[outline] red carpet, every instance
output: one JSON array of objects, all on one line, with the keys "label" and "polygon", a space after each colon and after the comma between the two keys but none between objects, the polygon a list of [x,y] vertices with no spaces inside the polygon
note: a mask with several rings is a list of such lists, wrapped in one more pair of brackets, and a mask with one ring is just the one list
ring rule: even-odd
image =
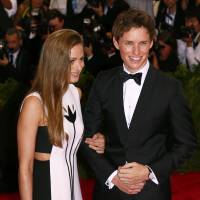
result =
[{"label": "red carpet", "polygon": [[[179,174],[177,173],[173,175],[171,179],[172,183],[172,187],[173,199],[171,200],[200,200],[200,171],[199,173],[193,172],[185,174]],[[92,192],[94,184],[94,180],[81,180],[81,186],[84,200],[92,200]],[[12,194],[1,194],[0,196],[0,200],[19,200],[18,194],[16,193]]]}]

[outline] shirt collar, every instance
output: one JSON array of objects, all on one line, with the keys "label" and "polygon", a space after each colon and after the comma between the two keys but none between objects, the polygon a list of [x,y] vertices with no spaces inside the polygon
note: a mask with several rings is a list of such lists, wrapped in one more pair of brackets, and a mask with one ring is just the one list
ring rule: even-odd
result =
[{"label": "shirt collar", "polygon": [[200,36],[200,32],[198,33],[197,34],[195,37],[193,41],[196,42],[198,42]]}]

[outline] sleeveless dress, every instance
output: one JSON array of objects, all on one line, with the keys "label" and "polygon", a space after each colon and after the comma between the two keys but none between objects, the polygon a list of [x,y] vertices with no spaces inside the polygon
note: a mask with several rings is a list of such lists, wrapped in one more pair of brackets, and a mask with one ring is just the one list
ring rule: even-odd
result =
[{"label": "sleeveless dress", "polygon": [[[42,161],[34,160],[33,175],[33,200],[82,200],[80,185],[79,181],[77,165],[77,151],[82,139],[84,126],[83,125],[82,115],[81,110],[80,100],[77,88],[74,85],[70,84],[67,91],[64,95],[62,100],[63,110],[63,120],[64,130],[68,135],[68,140],[64,140],[62,148],[51,145],[49,141],[47,127],[45,126],[38,127],[38,130],[36,138],[36,143],[35,152],[50,153],[50,161]],[[26,98],[29,96],[37,96],[42,101],[39,94],[36,92],[29,94]]]}]

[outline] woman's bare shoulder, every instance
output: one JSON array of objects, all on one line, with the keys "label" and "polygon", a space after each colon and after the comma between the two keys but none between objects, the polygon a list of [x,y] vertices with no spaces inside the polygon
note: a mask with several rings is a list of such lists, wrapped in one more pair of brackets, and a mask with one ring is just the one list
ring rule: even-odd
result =
[{"label": "woman's bare shoulder", "polygon": [[21,108],[21,112],[20,115],[26,117],[28,119],[30,119],[35,120],[33,119],[40,121],[43,111],[42,103],[40,99],[36,96],[27,96],[24,100]]}]

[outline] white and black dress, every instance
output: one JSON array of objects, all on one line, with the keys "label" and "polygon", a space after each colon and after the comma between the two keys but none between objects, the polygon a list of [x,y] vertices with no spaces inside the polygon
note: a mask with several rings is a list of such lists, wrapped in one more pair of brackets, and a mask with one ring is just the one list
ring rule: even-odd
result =
[{"label": "white and black dress", "polygon": [[[79,181],[77,165],[77,158],[76,156],[78,148],[81,142],[84,126],[83,128],[83,123],[79,96],[77,88],[74,85],[70,84],[67,91],[64,95],[62,100],[63,108],[63,116],[64,130],[68,135],[68,140],[63,140],[63,147],[61,148],[50,144],[48,136],[48,131],[47,126],[39,126],[36,139],[35,152],[50,153],[50,160],[46,161],[42,161],[34,160],[33,177],[33,200],[82,200],[80,185]],[[36,92],[34,92],[27,96],[37,96],[42,102],[40,95]]]}]

